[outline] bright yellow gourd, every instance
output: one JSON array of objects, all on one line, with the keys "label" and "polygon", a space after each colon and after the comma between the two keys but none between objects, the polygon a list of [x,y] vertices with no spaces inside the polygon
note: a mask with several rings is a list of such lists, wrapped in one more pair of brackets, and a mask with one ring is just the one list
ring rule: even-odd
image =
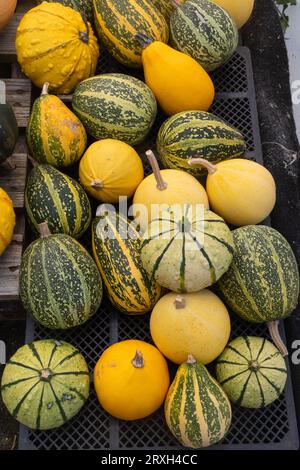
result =
[{"label": "bright yellow gourd", "polygon": [[156,159],[152,151],[147,151],[146,154],[152,168],[153,173],[144,179],[138,187],[134,195],[133,202],[133,215],[137,224],[145,231],[149,222],[154,218],[158,216],[159,212],[163,209],[162,205],[187,204],[199,204],[203,205],[205,209],[209,208],[208,198],[204,188],[193,176],[181,170],[171,169],[160,170]]},{"label": "bright yellow gourd", "polygon": [[12,239],[16,219],[12,201],[5,191],[0,187],[0,257],[10,243]]},{"label": "bright yellow gourd", "polygon": [[79,176],[81,182],[88,194],[101,202],[110,203],[115,203],[119,202],[119,197],[123,196],[127,197],[131,197],[143,179],[144,175],[143,165],[141,159],[135,150],[129,145],[121,141],[112,139],[104,139],[94,143],[89,147],[80,161]]},{"label": "bright yellow gourd", "polygon": [[142,56],[142,60],[146,84],[150,87],[162,109],[168,115],[173,115],[183,111],[196,110],[207,111],[213,103],[215,92],[213,83],[210,77],[201,65],[195,60],[189,56],[172,48],[164,43],[157,41],[152,42],[147,38],[143,38],[143,35],[138,35],[144,45]]},{"label": "bright yellow gourd", "polygon": [[16,35],[16,47],[18,60],[24,73],[33,81],[35,85],[41,88],[45,82],[50,82],[50,91],[60,94],[67,94],[72,92],[78,83],[89,77],[94,75],[99,55],[99,49],[96,38],[89,23],[85,23],[79,12],[58,3],[43,3],[28,11],[23,17],[19,25]]},{"label": "bright yellow gourd", "polygon": [[0,0],[0,31],[8,24],[12,17],[14,13],[17,4],[17,0]]},{"label": "bright yellow gourd", "polygon": [[229,314],[224,304],[215,294],[205,289],[196,293],[183,294],[169,293],[160,299],[152,311],[150,323],[151,336],[155,344],[162,353],[169,359],[175,363],[180,364],[184,363],[187,359],[189,354],[192,354],[197,360],[203,364],[208,364],[217,358],[224,349],[229,339],[231,327]]},{"label": "bright yellow gourd", "polygon": [[228,12],[232,16],[236,23],[238,28],[240,28],[247,22],[251,15],[253,10],[255,0],[210,0],[212,1],[220,6]]},{"label": "bright yellow gourd", "polygon": [[276,187],[274,179],[270,172],[263,166],[255,162],[244,159],[237,159],[227,160],[214,165],[202,159],[194,159],[190,160],[190,165],[202,165],[207,168],[208,172],[206,187],[207,193],[212,210],[222,217],[226,222],[237,226],[252,225],[260,223],[270,214],[274,207],[276,200]]},{"label": "bright yellow gourd", "polygon": [[169,375],[167,362],[157,348],[147,343],[137,340],[126,340],[112,345],[104,351],[96,365],[94,372],[94,385],[100,403],[105,410],[113,416],[119,419],[126,420],[134,420],[141,419],[151,414],[161,406],[167,393],[169,386]]}]

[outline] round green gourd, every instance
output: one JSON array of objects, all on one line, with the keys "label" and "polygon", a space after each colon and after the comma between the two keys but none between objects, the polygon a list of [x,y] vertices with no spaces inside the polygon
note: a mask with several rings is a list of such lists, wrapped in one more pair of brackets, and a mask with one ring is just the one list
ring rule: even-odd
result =
[{"label": "round green gourd", "polygon": [[171,207],[166,210],[162,210],[158,218],[151,221],[145,234],[141,252],[142,262],[144,267],[150,276],[154,278],[161,286],[176,292],[196,292],[215,283],[228,269],[232,259],[234,249],[231,232],[222,218],[208,210],[197,210],[195,206],[187,206],[182,210],[176,211]]},{"label": "round green gourd", "polygon": [[25,195],[25,204],[28,216],[34,230],[37,234],[39,224],[47,221],[51,234],[62,233],[76,238],[80,238],[90,225],[91,219],[91,209],[89,200],[85,192],[79,183],[73,179],[47,164],[43,164],[37,166],[32,169],[29,175]]},{"label": "round green gourd", "polygon": [[228,13],[219,6],[206,0],[190,0],[177,7],[175,11],[171,14],[170,23],[171,45],[180,51],[192,57],[196,60],[208,71],[212,71],[218,68],[228,61],[235,51],[238,44],[238,30],[234,21]]},{"label": "round green gourd", "polygon": [[[72,8],[80,13],[84,19],[87,19],[92,25],[93,21],[93,0],[47,0],[45,1],[52,3],[61,3],[64,5]],[[46,0],[43,0],[37,0],[38,5],[39,4]]]},{"label": "round green gourd", "polygon": [[66,329],[81,325],[87,321],[95,314],[99,307],[102,299],[102,281],[96,265],[86,250],[75,240],[67,235],[60,234],[52,235],[49,231],[47,224],[40,224],[41,238],[30,244],[23,254],[20,273],[20,294],[25,310],[44,326],[53,329]]},{"label": "round green gourd", "polygon": [[113,138],[124,141],[130,145],[134,145],[139,143],[144,140],[152,126],[156,116],[157,110],[157,106],[155,98],[151,90],[142,81],[130,76],[122,74],[104,74],[86,80],[80,83],[76,89],[73,96],[72,105],[74,111],[84,125],[88,133],[98,140],[108,138]]},{"label": "round green gourd", "polygon": [[190,448],[202,448],[210,446],[217,443],[222,440],[230,428],[232,416],[231,406],[228,397],[221,387],[209,373],[205,366],[198,362],[190,355],[186,363],[179,367],[174,380],[168,392],[165,403],[165,416],[167,424],[171,432],[178,441],[183,445]]},{"label": "round green gourd", "polygon": [[84,404],[89,395],[90,381],[88,367],[84,358],[76,348],[65,342],[48,339],[31,343],[21,347],[6,364],[2,378],[1,387],[2,399],[11,415],[22,424],[33,429],[47,430],[59,427],[77,414]]},{"label": "round green gourd", "polygon": [[0,164],[4,162],[7,158],[11,156],[14,150],[18,137],[18,126],[14,112],[11,106],[7,104],[0,103]]},{"label": "round green gourd", "polygon": [[246,150],[245,140],[240,132],[219,118],[208,112],[196,111],[189,111],[176,114],[165,121],[160,128],[157,138],[157,149],[163,164],[166,168],[180,169],[188,172],[197,177],[208,173],[204,168],[191,167],[188,162],[192,158],[203,158],[213,163],[219,162],[223,160],[240,157]]},{"label": "round green gourd", "polygon": [[216,364],[216,377],[231,401],[242,407],[249,408],[261,408],[270,404],[280,396],[285,386],[287,378],[287,371],[285,362],[279,350],[269,341],[263,338],[255,337],[238,337],[229,343],[223,352],[219,357]]}]

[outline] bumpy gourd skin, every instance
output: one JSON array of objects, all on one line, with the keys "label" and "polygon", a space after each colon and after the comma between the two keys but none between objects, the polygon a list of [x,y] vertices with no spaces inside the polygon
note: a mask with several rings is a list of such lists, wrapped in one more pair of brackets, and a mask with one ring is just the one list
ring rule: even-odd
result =
[{"label": "bumpy gourd skin", "polygon": [[12,239],[16,218],[12,202],[10,198],[4,190],[0,187],[0,257],[10,243]]},{"label": "bumpy gourd skin", "polygon": [[41,88],[45,82],[49,82],[51,91],[60,94],[68,94],[72,92],[78,83],[87,78],[94,75],[99,55],[99,49],[96,38],[89,23],[85,23],[78,12],[61,4],[44,2],[25,14],[20,23],[16,35],[16,47],[18,60],[24,73],[32,80],[35,85]]},{"label": "bumpy gourd skin", "polygon": [[143,50],[142,59],[144,70],[145,80],[147,84],[151,89],[164,112],[170,116],[183,111],[194,110],[208,111],[213,102],[215,94],[214,86],[211,79],[207,73],[195,60],[163,43],[158,41],[154,41]]}]

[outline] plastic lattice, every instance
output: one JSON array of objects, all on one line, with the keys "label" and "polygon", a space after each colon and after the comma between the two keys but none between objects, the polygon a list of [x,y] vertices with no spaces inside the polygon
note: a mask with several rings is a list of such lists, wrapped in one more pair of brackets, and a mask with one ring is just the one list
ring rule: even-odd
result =
[{"label": "plastic lattice", "polygon": [[[180,447],[168,430],[165,423],[162,409],[146,419],[135,422],[118,421],[108,416],[101,408],[92,389],[90,398],[79,414],[64,426],[56,430],[44,432],[30,430],[21,426],[19,445],[21,449],[174,449]],[[247,157],[261,162],[262,158],[250,56],[248,49],[241,47],[224,67],[212,75],[217,93],[216,100],[211,111],[237,128],[244,134],[248,148]],[[259,410],[249,410],[233,406],[233,421],[231,429],[223,441],[217,447],[223,449],[279,449],[298,448],[297,427],[290,379],[289,377],[285,394],[270,406]],[[41,327],[29,318],[27,322],[27,342],[49,337],[68,341],[78,348],[86,358],[91,371],[103,350],[110,344],[117,341],[132,338],[151,341],[149,329],[149,315],[138,317],[130,317],[117,313],[105,298],[96,316],[86,324],[72,331],[54,332]],[[265,326],[247,323],[232,315],[232,337],[243,335],[268,335]],[[121,66],[102,49],[101,58],[98,67],[98,73],[114,72],[119,73],[130,73],[142,79],[141,71],[130,71]],[[142,157],[148,148],[155,150],[157,131],[166,117],[159,111],[155,124],[146,141],[137,149]],[[171,376],[175,374],[175,366],[170,364]],[[149,174],[149,167],[145,164],[145,173]],[[210,368],[213,373],[213,364]]]}]

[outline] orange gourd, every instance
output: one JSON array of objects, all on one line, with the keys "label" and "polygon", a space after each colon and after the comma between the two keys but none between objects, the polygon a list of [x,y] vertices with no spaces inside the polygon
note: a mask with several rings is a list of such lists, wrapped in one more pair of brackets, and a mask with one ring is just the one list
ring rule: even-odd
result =
[{"label": "orange gourd", "polygon": [[17,4],[17,0],[0,0],[0,31],[8,24],[12,17],[14,13]]},{"label": "orange gourd", "polygon": [[12,201],[5,191],[0,187],[0,257],[12,240],[15,223],[16,219]]}]

